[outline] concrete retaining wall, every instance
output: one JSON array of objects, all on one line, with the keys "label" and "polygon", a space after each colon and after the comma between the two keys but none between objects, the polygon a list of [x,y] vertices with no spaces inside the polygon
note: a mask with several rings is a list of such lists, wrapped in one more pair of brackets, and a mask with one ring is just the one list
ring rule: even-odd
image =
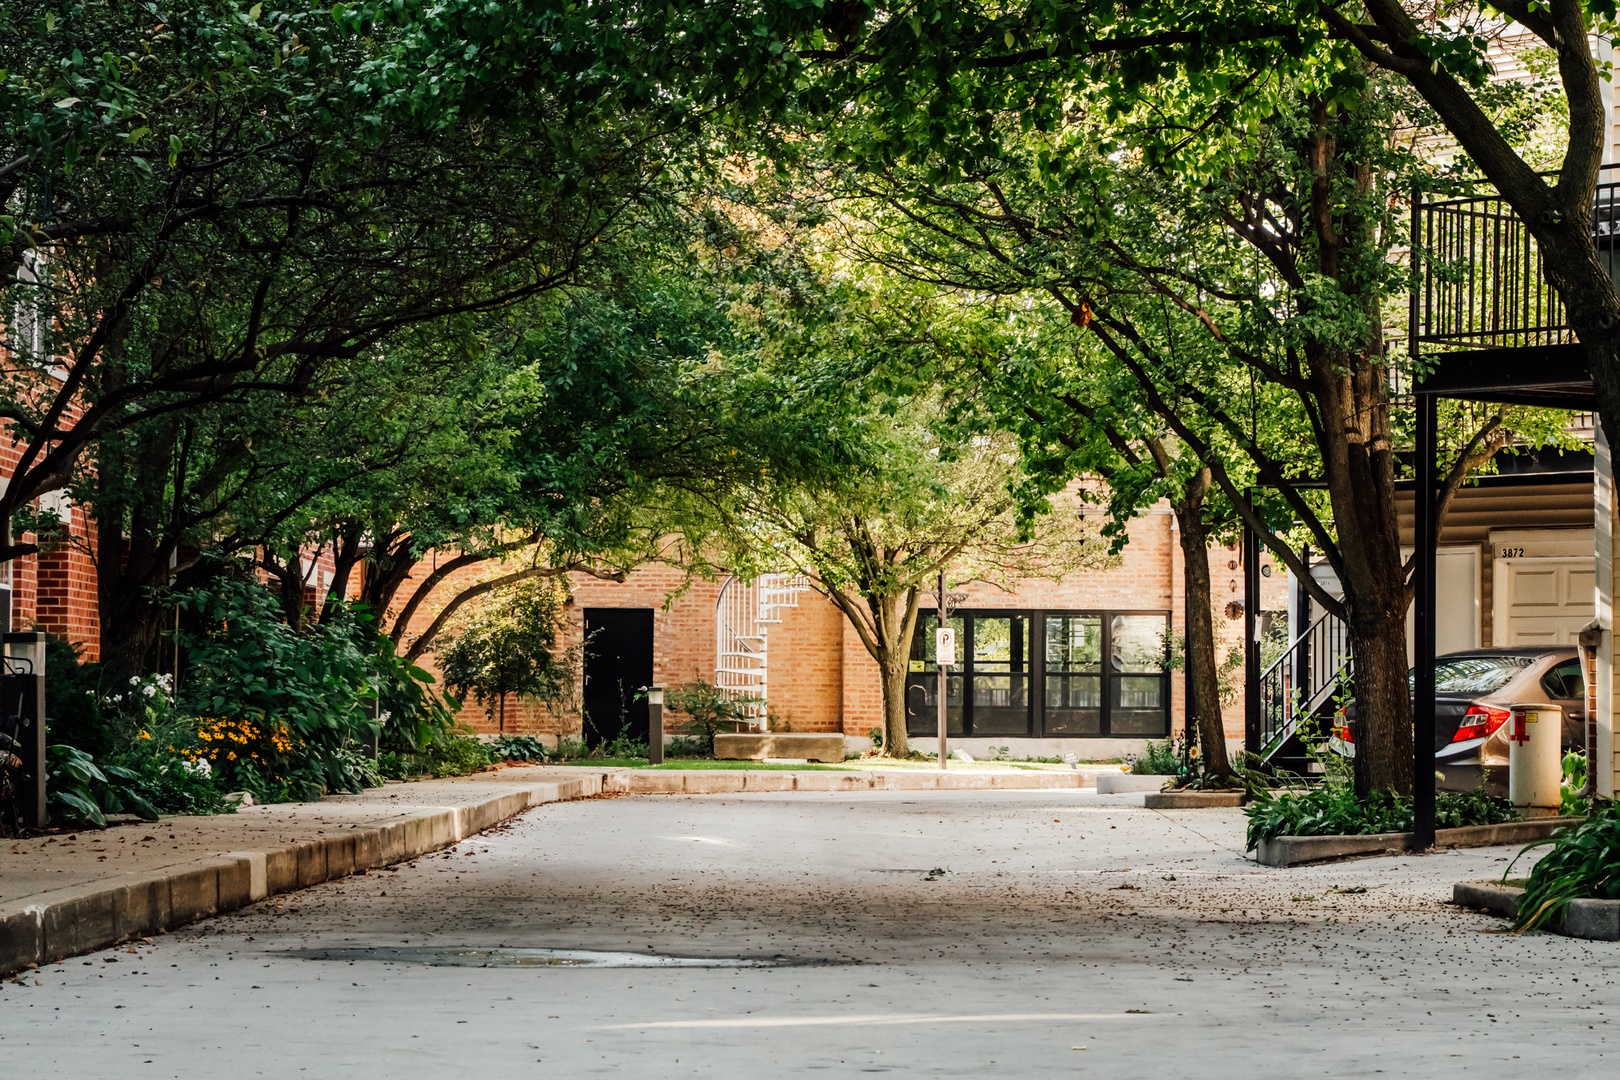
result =
[{"label": "concrete retaining wall", "polygon": [[[1612,941],[1620,940],[1620,900],[1579,899],[1571,901],[1559,917],[1546,925],[1545,929],[1568,936],[1594,940]],[[1486,880],[1457,883],[1454,887],[1453,903],[1472,908],[1482,909],[1507,918],[1516,918],[1525,889],[1519,887]]]},{"label": "concrete retaining wall", "polygon": [[[1258,861],[1264,865],[1283,867],[1362,855],[1375,855],[1391,851],[1404,852],[1413,846],[1413,833],[1382,833],[1378,834],[1304,837],[1284,836],[1261,842],[1257,850]],[[1583,819],[1576,817],[1555,817],[1508,823],[1436,830],[1435,848],[1482,847],[1528,843],[1547,838],[1559,829],[1579,823]]]},{"label": "concrete retaining wall", "polygon": [[365,870],[391,865],[449,846],[534,806],[597,794],[602,791],[602,775],[590,774],[562,782],[525,785],[463,806],[421,810],[365,823],[340,835],[259,851],[241,851],[152,872],[134,874],[114,882],[99,881],[39,894],[0,907],[0,976],[93,950],[118,942],[167,930],[243,906],[273,894],[293,891]]}]

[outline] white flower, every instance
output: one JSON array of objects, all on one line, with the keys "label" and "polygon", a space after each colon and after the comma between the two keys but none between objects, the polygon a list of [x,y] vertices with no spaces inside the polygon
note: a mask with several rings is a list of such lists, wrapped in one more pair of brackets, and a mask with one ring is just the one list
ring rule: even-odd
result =
[{"label": "white flower", "polygon": [[200,758],[193,761],[186,763],[185,767],[193,776],[205,779],[210,778],[212,770],[210,762],[205,759]]},{"label": "white flower", "polygon": [[379,725],[386,725],[391,717],[391,712],[386,710],[379,713],[378,720]]},{"label": "white flower", "polygon": [[129,681],[131,686],[136,686],[140,685],[141,680],[139,676],[132,676]]},{"label": "white flower", "polygon": [[145,697],[150,698],[156,695],[157,691],[157,687],[153,685],[146,685],[142,691]]}]

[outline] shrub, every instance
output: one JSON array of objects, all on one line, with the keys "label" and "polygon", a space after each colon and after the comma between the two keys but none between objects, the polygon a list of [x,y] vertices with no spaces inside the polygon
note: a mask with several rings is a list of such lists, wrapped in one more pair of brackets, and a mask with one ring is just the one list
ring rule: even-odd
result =
[{"label": "shrub", "polygon": [[1183,739],[1167,739],[1161,742],[1148,741],[1145,752],[1140,755],[1127,755],[1128,771],[1135,775],[1176,775],[1185,771],[1186,745]]},{"label": "shrub", "polygon": [[470,774],[492,763],[494,759],[491,749],[470,734],[463,733],[445,739],[433,746],[427,756],[434,776],[458,776]]},{"label": "shrub", "polygon": [[498,748],[484,744],[467,729],[460,729],[445,736],[419,752],[401,751],[387,751],[380,754],[375,764],[380,777],[402,780],[416,779],[425,776],[442,777],[461,776],[475,772],[500,759]]},{"label": "shrub", "polygon": [[669,740],[665,746],[665,758],[698,758],[707,756],[701,740],[678,736]]},{"label": "shrub", "polygon": [[340,607],[335,618],[307,633],[297,633],[283,621],[276,599],[254,582],[225,580],[207,589],[174,594],[172,600],[195,616],[203,631],[181,633],[188,663],[179,707],[200,718],[196,750],[209,760],[220,787],[249,790],[265,802],[316,798],[330,790],[357,791],[381,781],[377,766],[357,751],[387,730],[391,749],[415,752],[435,743],[449,725],[449,715],[427,690],[432,676],[400,658],[366,612]]},{"label": "shrub", "polygon": [[602,750],[602,756],[611,759],[626,759],[649,758],[649,744],[645,741],[638,741],[627,735],[621,734],[605,746]]},{"label": "shrub", "polygon": [[1527,845],[1509,865],[1503,876],[1504,882],[1518,859],[1533,848],[1550,845],[1551,849],[1532,870],[1514,922],[1514,931],[1521,932],[1536,928],[1556,918],[1573,899],[1620,899],[1620,815],[1612,801],[1597,801],[1584,822],[1572,828],[1562,830],[1552,838]]},{"label": "shrub", "polygon": [[730,725],[748,720],[747,708],[762,702],[762,698],[743,695],[737,696],[698,679],[666,694],[666,702],[672,710],[686,713],[689,719],[685,726],[686,734],[695,735],[707,752],[712,752],[715,734],[727,731]]},{"label": "shrub", "polygon": [[1570,750],[1564,754],[1562,762],[1563,774],[1560,790],[1560,814],[1564,816],[1584,816],[1589,812],[1590,806],[1589,800],[1584,793],[1586,782],[1586,756],[1582,751]]},{"label": "shrub", "polygon": [[551,754],[548,748],[535,737],[522,735],[500,735],[490,749],[498,760],[545,762]]},{"label": "shrub", "polygon": [[[1353,835],[1411,831],[1414,821],[1412,797],[1376,791],[1362,799],[1348,786],[1322,785],[1303,792],[1261,793],[1244,808],[1248,818],[1247,847],[1252,850],[1261,841],[1280,836]],[[1504,802],[1490,797],[1482,789],[1466,793],[1441,793],[1436,799],[1436,827],[1449,828],[1518,820],[1518,812]]]},{"label": "shrub", "polygon": [[104,710],[100,665],[82,661],[82,647],[54,634],[46,634],[47,738],[49,743],[69,745],[100,759],[116,751],[126,739],[127,732],[121,731],[117,711]]},{"label": "shrub", "polygon": [[98,767],[90,755],[71,746],[57,745],[47,747],[47,800],[51,815],[69,822],[103,828],[107,825],[106,814],[133,813],[148,821],[156,821],[159,813],[142,795],[134,784],[140,778],[128,770],[112,765]]},{"label": "shrub", "polygon": [[236,812],[236,800],[226,799],[226,793],[216,785],[210,771],[196,766],[173,754],[126,752],[117,761],[137,778],[130,784],[161,814],[201,815]]}]

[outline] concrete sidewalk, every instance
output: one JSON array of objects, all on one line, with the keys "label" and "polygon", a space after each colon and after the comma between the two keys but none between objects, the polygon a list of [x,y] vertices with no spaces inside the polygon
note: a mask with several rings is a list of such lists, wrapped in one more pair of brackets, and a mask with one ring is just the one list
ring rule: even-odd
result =
[{"label": "concrete sidewalk", "polygon": [[319,802],[248,807],[231,814],[206,817],[165,817],[157,822],[119,823],[107,829],[29,838],[0,846],[0,976],[139,936],[162,932],[279,893],[401,862],[455,843],[539,804],[596,795],[603,790],[604,773],[571,768],[510,768],[463,778],[388,785],[356,795],[331,796]]}]

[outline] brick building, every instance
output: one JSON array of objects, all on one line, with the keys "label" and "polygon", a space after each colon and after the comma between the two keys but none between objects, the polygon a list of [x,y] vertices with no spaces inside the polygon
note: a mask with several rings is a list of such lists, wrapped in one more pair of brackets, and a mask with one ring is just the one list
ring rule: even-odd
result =
[{"label": "brick building", "polygon": [[[1145,740],[1184,732],[1184,680],[1166,667],[1167,641],[1184,628],[1183,562],[1175,519],[1166,505],[1145,511],[1132,522],[1119,566],[1070,574],[1062,580],[1026,579],[1011,593],[986,585],[968,586],[954,616],[965,670],[954,671],[948,696],[952,741],[974,753],[1005,745],[1013,756],[1074,751],[1083,757],[1112,757],[1142,749]],[[853,750],[866,747],[870,730],[882,724],[879,671],[844,614],[813,590],[789,588],[760,625],[730,625],[724,595],[745,583],[701,580],[691,584],[675,567],[651,563],[634,570],[623,584],[573,574],[568,612],[568,642],[575,646],[594,631],[582,673],[581,702],[601,701],[601,681],[632,691],[645,684],[675,687],[697,680],[721,684],[728,636],[749,638],[762,655],[763,689],[771,724],[796,732],[842,732]],[[1239,548],[1214,547],[1210,556],[1220,654],[1241,646],[1242,621],[1232,604],[1242,601],[1243,577]],[[924,602],[908,696],[916,711],[913,738],[934,735],[931,601]],[[553,738],[581,735],[585,719],[578,708],[555,715],[530,702],[508,701],[504,730]],[[1285,575],[1266,577],[1262,606],[1280,616],[1288,607]],[[1228,739],[1242,740],[1244,707],[1238,698],[1225,710]],[[467,703],[461,718],[482,732],[496,730],[484,707]],[[632,693],[620,693],[621,710],[636,731],[645,712]],[[478,578],[471,569],[439,586],[446,597]],[[414,617],[407,638],[427,627],[431,611]],[[681,718],[667,713],[666,736],[677,735]],[[425,562],[418,581],[432,571]]]}]

